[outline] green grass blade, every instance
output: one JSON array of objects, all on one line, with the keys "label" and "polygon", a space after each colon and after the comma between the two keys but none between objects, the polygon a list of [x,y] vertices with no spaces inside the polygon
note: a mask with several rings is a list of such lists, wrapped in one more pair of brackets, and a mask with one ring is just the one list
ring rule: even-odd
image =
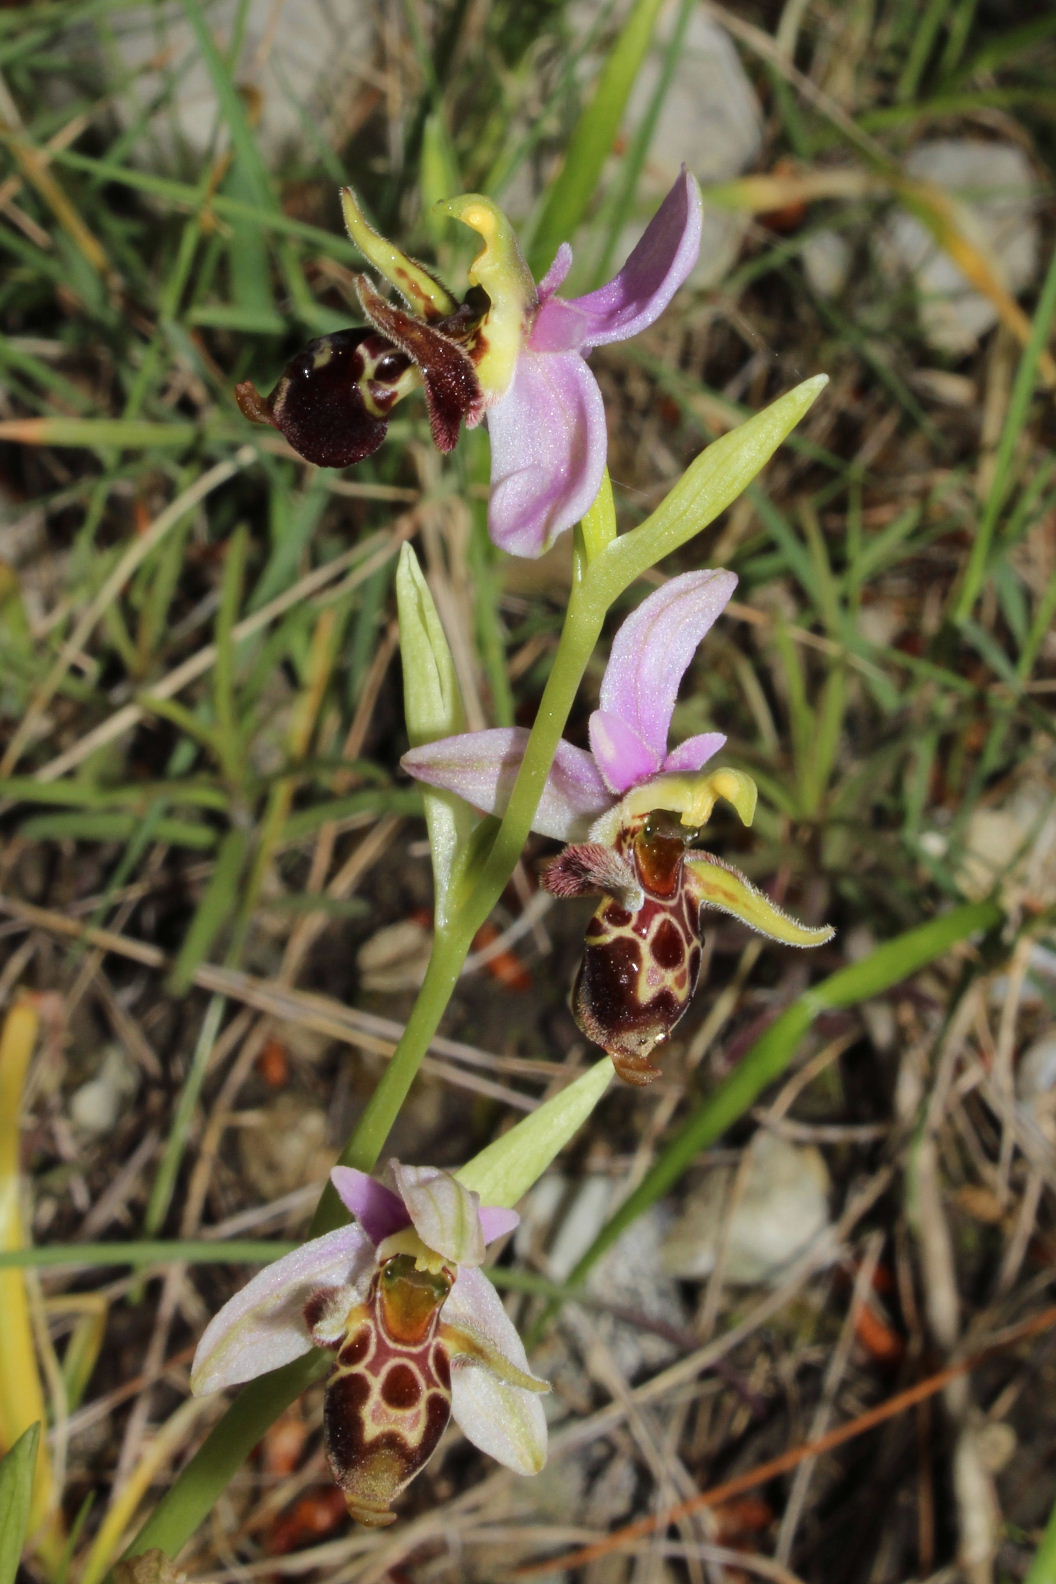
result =
[{"label": "green grass blade", "polygon": [[969,617],[982,590],[993,540],[1016,474],[1015,460],[1020,439],[1027,421],[1037,380],[1039,363],[1048,346],[1056,307],[1056,258],[1053,254],[1034,317],[1031,336],[1019,364],[998,449],[991,486],[952,613],[954,622],[959,625]]},{"label": "green grass blade", "polygon": [[1051,1584],[1056,1577],[1056,1507],[1054,1507],[1026,1578],[1023,1584]]},{"label": "green grass blade", "polygon": [[169,991],[175,995],[185,994],[193,982],[195,974],[224,926],[234,916],[240,901],[240,887],[250,846],[250,832],[241,828],[232,828],[221,840],[214,871],[189,927],[169,978]]},{"label": "green grass blade", "polygon": [[0,1584],[14,1584],[18,1570],[29,1521],[37,1449],[41,1428],[39,1421],[26,1429],[0,1462]]},{"label": "green grass blade", "polygon": [[651,43],[662,0],[638,0],[602,70],[594,97],[583,111],[569,141],[562,168],[551,189],[536,229],[530,251],[530,261],[537,278],[548,268],[560,244],[574,234],[596,192],[605,162],[612,149],[632,90]]},{"label": "green grass blade", "polygon": [[966,904],[878,946],[869,956],[842,969],[808,991],[770,1026],[726,1080],[696,1108],[637,1187],[605,1226],[573,1272],[569,1283],[578,1282],[631,1224],[675,1184],[698,1156],[747,1112],[758,1096],[787,1070],[795,1056],[800,1041],[822,1011],[852,1006],[889,990],[977,932],[993,929],[1004,916],[995,900]]},{"label": "green grass blade", "polygon": [[136,1240],[125,1243],[62,1244],[0,1252],[0,1268],[54,1268],[66,1266],[101,1267],[137,1267],[168,1263],[211,1264],[267,1263],[291,1252],[300,1245],[284,1241],[254,1240],[193,1240]]},{"label": "green grass blade", "polygon": [[218,1035],[226,1003],[226,997],[217,995],[211,998],[206,1009],[188,1073],[184,1081],[169,1137],[153,1184],[144,1219],[144,1230],[148,1237],[162,1225],[169,1208],[189,1136],[194,1111]]},{"label": "green grass blade", "polygon": [[182,449],[192,444],[200,432],[194,423],[180,422],[167,423],[142,420],[49,417],[12,419],[0,422],[0,439],[30,445],[93,449],[119,448],[135,450]]}]

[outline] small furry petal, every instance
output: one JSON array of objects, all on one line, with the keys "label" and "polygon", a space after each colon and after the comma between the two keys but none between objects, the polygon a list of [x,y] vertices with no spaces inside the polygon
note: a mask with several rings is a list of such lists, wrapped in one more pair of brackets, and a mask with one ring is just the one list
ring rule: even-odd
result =
[{"label": "small furry petal", "polygon": [[479,1215],[486,1245],[515,1230],[521,1219],[516,1211],[499,1206],[489,1207],[485,1206],[480,1209]]},{"label": "small furry petal", "polygon": [[632,912],[636,912],[644,903],[644,895],[632,864],[613,846],[598,842],[567,845],[547,866],[542,875],[542,883],[545,889],[555,896],[568,898],[599,893],[613,897]]},{"label": "small furry petal", "polygon": [[698,771],[725,746],[727,739],[724,733],[700,733],[684,741],[667,755],[660,769],[665,773]]},{"label": "small furry petal", "polygon": [[538,284],[537,291],[539,302],[545,302],[560,288],[570,271],[573,261],[573,252],[570,245],[566,242],[561,244],[550,267],[543,278]]}]

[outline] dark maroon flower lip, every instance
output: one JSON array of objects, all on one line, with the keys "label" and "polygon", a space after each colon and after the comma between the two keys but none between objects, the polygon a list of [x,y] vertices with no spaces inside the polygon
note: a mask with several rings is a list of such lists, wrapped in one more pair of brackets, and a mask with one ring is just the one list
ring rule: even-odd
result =
[{"label": "dark maroon flower lip", "polygon": [[471,428],[483,418],[484,397],[468,347],[486,309],[466,303],[446,318],[428,324],[379,296],[366,276],[358,276],[355,284],[370,327],[345,329],[314,340],[288,362],[270,397],[263,397],[250,380],[240,383],[234,392],[240,409],[251,421],[275,426],[300,456],[317,466],[347,468],[375,452],[386,436],[391,408],[416,385],[424,383],[434,443],[445,454],[455,447],[463,421]]},{"label": "dark maroon flower lip", "polygon": [[387,434],[389,412],[396,401],[419,381],[411,357],[392,341],[372,328],[351,328],[318,338],[289,360],[272,394],[265,399],[249,380],[236,387],[235,396],[242,413],[252,421],[273,425],[302,458],[318,466],[345,468],[376,452]]}]

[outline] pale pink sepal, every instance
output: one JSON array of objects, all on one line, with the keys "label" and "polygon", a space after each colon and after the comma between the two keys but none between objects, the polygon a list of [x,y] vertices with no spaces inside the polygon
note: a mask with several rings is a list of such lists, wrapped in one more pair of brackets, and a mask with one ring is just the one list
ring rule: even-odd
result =
[{"label": "pale pink sepal", "polygon": [[502,398],[488,409],[487,422],[491,446],[491,490],[488,522],[491,539],[508,553],[537,558],[564,532],[583,517],[597,496],[605,466],[607,439],[604,404],[594,376],[577,352],[541,356],[528,348],[520,354],[512,383]]},{"label": "pale pink sepal", "polygon": [[[519,1474],[537,1474],[546,1463],[547,1431],[542,1406],[536,1394],[500,1381],[483,1366],[461,1360],[452,1371],[452,1414],[466,1435],[480,1449]],[[477,1268],[462,1268],[442,1312],[444,1321],[481,1334],[520,1370],[530,1373],[524,1346],[490,1281]]]},{"label": "pale pink sepal", "polygon": [[313,1345],[304,1320],[304,1307],[320,1288],[348,1289],[349,1304],[363,1300],[374,1266],[374,1247],[363,1228],[350,1224],[311,1241],[263,1269],[220,1310],[204,1331],[192,1363],[191,1388],[196,1395],[208,1394],[262,1375],[306,1353]]},{"label": "pale pink sepal", "polygon": [[[523,758],[529,734],[525,728],[496,728],[444,738],[414,748],[401,759],[402,767],[418,780],[454,792],[485,813],[502,814],[507,804]],[[593,822],[612,804],[612,797],[590,753],[561,740],[531,828],[564,842],[583,838]]]},{"label": "pale pink sepal", "polygon": [[669,730],[679,685],[698,645],[731,598],[737,582],[735,574],[717,569],[684,573],[659,588],[625,619],[615,636],[600,691],[601,710],[618,717],[654,752],[658,765],[666,755]]},{"label": "pale pink sepal", "polygon": [[485,1256],[485,1240],[480,1221],[480,1196],[467,1189],[450,1173],[434,1167],[413,1167],[390,1161],[389,1169],[416,1231],[428,1249],[459,1266],[480,1266]]}]

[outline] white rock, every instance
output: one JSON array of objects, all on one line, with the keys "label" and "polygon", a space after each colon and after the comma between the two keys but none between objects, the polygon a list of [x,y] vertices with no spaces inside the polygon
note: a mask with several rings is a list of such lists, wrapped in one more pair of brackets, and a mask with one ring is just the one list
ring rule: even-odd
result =
[{"label": "white rock", "polygon": [[832,298],[840,295],[849,281],[852,262],[852,247],[843,233],[829,228],[822,228],[807,234],[803,241],[800,256],[808,282],[819,295]]},{"label": "white rock", "polygon": [[[221,52],[228,51],[243,10],[246,22],[233,78],[241,91],[249,92],[256,121],[255,133],[265,157],[270,159],[292,144],[306,146],[309,127],[327,143],[370,66],[375,32],[376,10],[366,5],[331,5],[325,0],[303,0],[277,5],[271,0],[212,0],[202,11]],[[108,81],[121,84],[111,101],[119,120],[126,125],[138,121],[146,110],[149,136],[143,140],[142,162],[174,166],[189,153],[198,162],[211,151],[219,109],[212,76],[181,4],[154,4],[120,11],[113,32],[119,67],[109,64]]]},{"label": "white rock", "polygon": [[95,1077],[79,1087],[72,1096],[70,1102],[70,1118],[75,1127],[87,1135],[100,1136],[109,1132],[114,1128],[124,1107],[136,1092],[139,1082],[139,1073],[120,1047],[112,1045],[106,1049],[100,1068]]},{"label": "white rock", "polygon": [[[1009,291],[1015,295],[1025,289],[1035,277],[1039,252],[1038,189],[1028,157],[1016,146],[968,138],[944,138],[919,143],[905,163],[909,177],[934,184],[953,203],[958,225],[968,239],[985,255]],[[905,210],[898,210],[878,234],[877,260],[882,270],[896,281],[908,273],[916,282],[922,331],[933,346],[954,355],[964,355],[999,317],[990,299],[976,289],[917,217]]]},{"label": "white rock", "polygon": [[761,1129],[748,1144],[738,1197],[730,1210],[737,1169],[723,1168],[710,1172],[665,1240],[661,1254],[665,1270],[684,1279],[703,1279],[714,1269],[720,1245],[725,1239],[725,1276],[733,1284],[779,1283],[789,1266],[831,1232],[828,1204],[831,1180],[823,1157],[815,1147],[794,1144]]},{"label": "white rock", "polygon": [[[665,90],[639,185],[635,218],[621,237],[615,263],[622,263],[685,163],[703,184],[722,182],[742,174],[757,158],[762,146],[762,115],[759,102],[728,33],[698,10],[690,17],[671,82]],[[750,217],[705,203],[700,260],[691,280],[700,287],[714,284],[729,271]],[[622,137],[630,144],[648,114],[664,69],[666,47],[675,18],[675,8],[671,8],[656,29],[656,41],[638,76],[627,107]],[[581,0],[568,13],[572,31],[585,31],[596,19],[596,6]],[[602,61],[596,53],[584,57],[580,75],[585,88],[594,83]],[[600,185],[608,191],[619,181],[618,162],[614,160]],[[621,25],[630,7],[625,4],[613,19],[613,27]]]},{"label": "white rock", "polygon": [[1056,1087],[1056,1028],[1052,1028],[1035,1040],[1021,1056],[1016,1069],[1016,1091],[1018,1099],[1027,1107],[1033,1109],[1037,1101],[1051,1094]]},{"label": "white rock", "polygon": [[326,1112],[308,1100],[290,1092],[279,1096],[252,1119],[252,1125],[242,1126],[237,1137],[242,1169],[247,1179],[263,1201],[271,1201],[325,1176],[337,1152],[328,1145]]},{"label": "white rock", "polygon": [[415,919],[405,919],[384,927],[366,940],[358,950],[356,958],[362,989],[382,993],[417,990],[424,979],[433,941],[432,930]]},{"label": "white rock", "polygon": [[968,820],[964,842],[964,852],[957,870],[957,884],[968,898],[986,897],[997,886],[1010,909],[1025,905],[1044,909],[1056,895],[1056,807],[1053,802],[1051,773],[1032,774],[1014,786],[1000,806],[976,808]]},{"label": "white rock", "polygon": [[[641,220],[649,217],[685,163],[703,185],[725,181],[740,175],[758,158],[762,145],[762,118],[759,102],[728,33],[698,10],[690,18],[673,77],[663,97],[641,183]],[[690,280],[700,287],[721,281],[734,262],[749,221],[748,215],[705,203],[700,260]],[[646,116],[663,69],[664,45],[676,13],[671,7],[668,27],[659,33],[658,42],[643,66],[629,101],[627,119],[631,134]],[[640,233],[640,225],[623,238],[625,257]]]}]

